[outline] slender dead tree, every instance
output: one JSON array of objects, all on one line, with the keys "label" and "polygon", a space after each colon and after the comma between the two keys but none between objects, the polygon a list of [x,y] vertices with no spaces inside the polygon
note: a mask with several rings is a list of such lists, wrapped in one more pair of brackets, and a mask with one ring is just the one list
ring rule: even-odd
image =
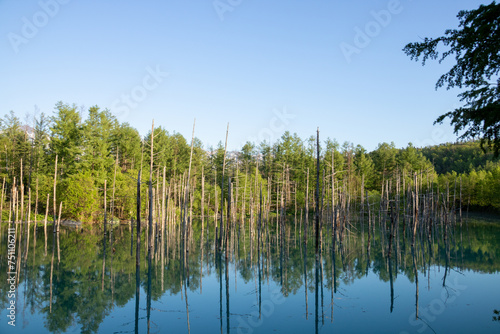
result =
[{"label": "slender dead tree", "polygon": [[2,222],[3,218],[3,209],[4,199],[5,181],[5,177],[3,178],[2,187],[1,199],[0,208],[0,223]]},{"label": "slender dead tree", "polygon": [[221,183],[221,210],[220,219],[219,240],[219,249],[222,245],[222,236],[224,229],[224,218],[223,220],[224,212],[224,197],[223,193],[224,183],[224,179],[226,160],[227,142],[229,126],[229,122],[227,125],[225,144],[223,160],[222,172]]},{"label": "slender dead tree", "polygon": [[320,207],[319,190],[320,168],[320,156],[319,135],[319,128],[318,126],[317,133],[317,146],[316,177],[316,193],[315,195],[316,199],[315,212],[315,217],[316,239],[316,254],[318,254],[319,246],[319,219],[320,211],[319,213]]},{"label": "slender dead tree", "polygon": [[149,258],[152,254],[151,249],[153,245],[152,239],[153,225],[153,195],[152,187],[153,165],[153,158],[154,136],[154,118],[152,124],[151,136],[150,151],[150,164],[149,187],[148,193],[149,197],[149,207],[148,214],[149,218],[148,227],[148,252]]},{"label": "slender dead tree", "polygon": [[137,222],[136,232],[137,236],[136,245],[136,267],[138,268],[140,264],[140,247],[141,225],[141,195],[140,191],[141,177],[141,173],[140,169],[138,173],[137,184],[137,204],[136,208],[137,212],[136,218]]},{"label": "slender dead tree", "polygon": [[57,173],[57,167],[58,155],[56,155],[55,162],[55,169],[53,187],[53,211],[54,215],[53,219],[53,233],[56,233],[56,218],[57,214],[56,197],[56,191]]},{"label": "slender dead tree", "polygon": [[204,206],[205,198],[204,200],[205,186],[205,182],[204,169],[202,165],[202,172],[201,177],[202,181],[201,182],[201,216],[202,232],[204,229],[204,210],[205,212]]},{"label": "slender dead tree", "polygon": [[189,224],[186,229],[186,215],[188,199],[188,195],[190,190],[190,183],[191,171],[192,159],[194,143],[194,137],[195,125],[196,119],[194,119],[192,134],[191,147],[190,154],[190,158],[186,183],[183,202],[184,210],[183,223],[182,221],[183,227],[183,234],[184,250],[187,251],[186,236],[186,230],[189,229]]}]

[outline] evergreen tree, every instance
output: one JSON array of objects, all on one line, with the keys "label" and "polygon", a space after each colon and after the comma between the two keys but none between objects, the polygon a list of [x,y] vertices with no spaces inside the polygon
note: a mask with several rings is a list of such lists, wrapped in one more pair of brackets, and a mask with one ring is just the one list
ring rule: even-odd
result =
[{"label": "evergreen tree", "polygon": [[88,171],[94,176],[95,180],[99,186],[103,185],[107,175],[114,163],[114,157],[111,156],[111,135],[115,127],[117,122],[114,116],[107,110],[101,111],[98,106],[94,106],[89,109],[89,114],[83,125],[82,130],[83,135],[82,144],[81,169]]},{"label": "evergreen tree", "polygon": [[52,118],[50,141],[51,165],[52,165],[56,155],[58,156],[58,164],[61,168],[63,175],[70,175],[76,173],[79,168],[82,154],[83,128],[81,121],[81,117],[75,105],[70,106],[59,101],[56,105],[56,114]]},{"label": "evergreen tree", "polygon": [[[450,56],[454,55],[456,64],[446,73],[441,76],[436,84],[436,88],[442,87],[451,88],[466,88],[469,89],[459,94],[460,100],[465,102],[465,105],[438,117],[435,123],[442,123],[448,116],[454,126],[454,131],[462,139],[481,137],[481,144],[485,143],[493,148],[496,156],[500,154],[500,54],[500,5],[494,1],[488,5],[481,5],[478,9],[467,11],[460,11],[457,16],[459,20],[459,29],[448,29],[443,36],[436,38],[425,38],[423,42],[410,43],[402,50],[413,59],[418,61],[421,57],[423,66],[428,59],[443,61]],[[443,45],[446,49],[441,53]]]}]

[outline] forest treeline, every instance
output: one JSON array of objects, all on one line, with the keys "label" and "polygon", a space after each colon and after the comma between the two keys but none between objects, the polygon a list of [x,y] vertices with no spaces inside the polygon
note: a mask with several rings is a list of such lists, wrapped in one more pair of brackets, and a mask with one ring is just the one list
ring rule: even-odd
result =
[{"label": "forest treeline", "polygon": [[[155,210],[169,210],[174,219],[184,201],[191,217],[215,217],[222,207],[236,219],[256,216],[261,191],[266,211],[297,216],[314,210],[314,193],[316,185],[316,136],[304,139],[286,131],[277,142],[247,143],[235,154],[226,151],[222,140],[216,147],[205,148],[198,138],[193,139],[191,170],[187,181],[191,152],[191,143],[179,133],[169,133],[160,124],[143,137],[129,123],[120,123],[109,110],[103,110],[96,106],[89,108],[84,118],[77,106],[58,102],[52,116],[41,114],[27,119],[24,125],[12,111],[1,118],[0,149],[0,175],[2,190],[0,207],[2,220],[27,219],[28,215],[52,215],[60,209],[62,218],[93,222],[102,220],[105,205],[109,218],[124,220],[136,217],[137,176],[143,170],[141,191],[146,199],[151,157],[153,162],[152,182],[155,195]],[[500,210],[500,163],[492,154],[481,150],[479,142],[475,141],[416,148],[410,143],[404,148],[396,148],[394,143],[381,143],[375,150],[368,152],[361,146],[346,142],[341,145],[334,140],[321,138],[320,147],[320,191],[322,205],[332,207],[341,200],[355,208],[363,204],[378,201],[381,194],[390,192],[397,187],[411,189],[416,181],[421,189],[446,194],[457,206],[483,210]],[[143,201],[143,209],[146,214],[147,202]],[[106,187],[106,204],[103,198]]]}]

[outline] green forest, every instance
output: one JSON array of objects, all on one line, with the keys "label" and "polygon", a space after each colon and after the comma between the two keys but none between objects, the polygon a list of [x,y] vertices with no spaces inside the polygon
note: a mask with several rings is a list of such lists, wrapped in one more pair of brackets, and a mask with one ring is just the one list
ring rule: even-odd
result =
[{"label": "green forest", "polygon": [[[277,142],[247,143],[237,152],[226,152],[223,139],[216,147],[205,147],[199,138],[187,139],[177,132],[169,133],[159,124],[143,137],[129,123],[120,123],[110,111],[94,106],[83,112],[77,106],[58,102],[51,117],[42,113],[23,122],[11,111],[1,119],[0,148],[0,174],[2,189],[0,210],[3,221],[24,219],[41,220],[48,215],[51,222],[55,216],[85,222],[101,222],[105,211],[109,219],[128,220],[136,217],[137,177],[142,170],[141,191],[146,199],[150,175],[158,209],[168,206],[173,218],[177,215],[183,203],[189,208],[190,217],[215,217],[222,207],[228,208],[234,218],[255,217],[261,191],[268,212],[294,216],[315,210],[314,192],[316,187],[316,133],[305,139],[285,131]],[[405,148],[398,148],[392,143],[380,143],[375,150],[369,152],[361,146],[348,142],[341,144],[320,132],[320,184],[322,203],[327,206],[343,201],[355,208],[366,200],[373,203],[379,201],[381,195],[398,187],[411,188],[416,181],[426,190],[432,189],[436,193],[446,192],[456,206],[463,209],[481,211],[500,211],[500,163],[491,151],[483,151],[478,140],[416,148],[410,142]],[[142,212],[147,213],[147,204],[145,199],[142,203]],[[221,140],[227,134],[221,133]]]}]

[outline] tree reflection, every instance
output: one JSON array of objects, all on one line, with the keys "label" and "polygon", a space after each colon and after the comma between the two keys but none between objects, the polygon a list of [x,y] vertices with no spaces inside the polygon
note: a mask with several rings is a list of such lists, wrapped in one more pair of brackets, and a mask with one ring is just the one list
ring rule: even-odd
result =
[{"label": "tree reflection", "polygon": [[[228,268],[234,268],[238,287],[241,279],[246,282],[254,280],[257,298],[255,309],[259,322],[265,321],[266,285],[274,284],[280,288],[281,295],[303,293],[305,318],[309,319],[309,296],[314,292],[314,318],[316,332],[324,322],[324,293],[331,294],[331,319],[335,308],[334,299],[340,285],[351,283],[373,272],[383,281],[388,283],[390,300],[389,313],[395,310],[395,288],[398,274],[404,275],[415,284],[415,308],[418,316],[419,285],[422,275],[432,266],[444,267],[443,284],[450,284],[448,276],[451,269],[479,271],[485,273],[500,272],[500,228],[484,224],[464,223],[462,229],[456,225],[453,234],[447,226],[447,239],[436,234],[439,226],[432,227],[431,232],[426,231],[423,239],[418,237],[414,245],[404,241],[412,235],[401,229],[401,237],[395,232],[387,238],[369,222],[366,228],[345,230],[341,243],[334,228],[325,224],[324,229],[331,228],[331,238],[320,238],[317,256],[315,247],[308,247],[308,243],[289,241],[293,238],[303,241],[303,229],[299,228],[296,235],[288,224],[265,222],[253,225],[241,223],[241,228],[228,220],[228,239],[221,251],[216,245],[214,221],[208,221],[202,237],[201,223],[194,220],[185,241],[191,245],[188,253],[184,250],[179,226],[167,226],[164,239],[160,239],[157,245],[160,261],[154,261],[143,245],[146,237],[137,218],[137,229],[131,229],[127,226],[111,229],[114,253],[105,247],[107,240],[98,229],[73,230],[62,227],[59,233],[32,233],[29,242],[30,252],[22,264],[23,274],[19,276],[19,284],[24,284],[26,315],[37,313],[43,317],[46,330],[52,332],[66,332],[76,325],[82,333],[97,333],[103,320],[117,307],[132,303],[134,318],[127,331],[141,333],[140,314],[140,290],[142,285],[146,294],[146,312],[147,324],[142,330],[151,330],[155,313],[154,303],[165,295],[182,296],[185,300],[186,331],[190,331],[189,316],[194,291],[199,295],[211,292],[201,291],[201,279],[216,275],[219,281],[219,324],[221,333],[234,332],[235,314],[230,312],[239,304],[232,301]],[[0,290],[7,291],[5,263],[3,259],[0,263]],[[27,248],[27,228],[18,234],[16,250],[23,239],[22,250]],[[130,243],[136,238],[136,262],[131,255]],[[8,301],[5,295],[0,295],[0,307],[6,307]],[[6,247],[1,247],[0,258],[6,259]],[[492,319],[497,322],[500,315],[496,309]],[[1,245],[7,244],[7,236],[4,232]],[[45,237],[47,237],[48,253],[45,257]],[[141,267],[140,257],[148,260]],[[310,232],[309,243],[316,236]],[[389,239],[392,245],[388,259]]]}]

